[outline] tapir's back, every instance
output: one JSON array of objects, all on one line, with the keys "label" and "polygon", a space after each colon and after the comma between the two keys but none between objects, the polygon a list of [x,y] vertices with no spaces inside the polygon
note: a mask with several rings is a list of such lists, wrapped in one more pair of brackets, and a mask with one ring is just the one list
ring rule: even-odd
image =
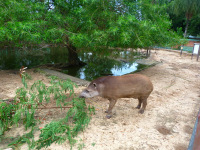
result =
[{"label": "tapir's back", "polygon": [[100,78],[96,80],[93,81],[101,85],[98,92],[102,94],[100,96],[108,98],[123,98],[134,97],[132,98],[146,97],[146,99],[153,90],[153,86],[152,83],[149,78],[143,75],[139,74],[128,74],[130,75],[116,76],[109,76]]}]

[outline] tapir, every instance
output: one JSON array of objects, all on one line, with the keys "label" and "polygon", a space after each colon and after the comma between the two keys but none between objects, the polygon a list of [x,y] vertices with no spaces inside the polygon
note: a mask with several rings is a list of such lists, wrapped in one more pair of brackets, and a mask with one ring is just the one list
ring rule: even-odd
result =
[{"label": "tapir", "polygon": [[[152,91],[153,91],[153,85],[149,78],[147,76],[139,74],[127,74],[129,75],[117,76],[106,76],[98,78],[92,81],[87,88],[82,91],[79,96],[79,97],[84,98],[89,98],[93,97],[98,96],[105,98],[106,98],[110,101],[109,106],[106,112],[107,114],[106,116],[108,119],[112,117],[112,110],[117,101],[117,99],[122,98],[133,98],[138,99],[138,104],[136,108],[140,109],[138,113],[144,113],[144,111],[147,105],[147,99]],[[142,104],[142,109],[141,107]]]}]

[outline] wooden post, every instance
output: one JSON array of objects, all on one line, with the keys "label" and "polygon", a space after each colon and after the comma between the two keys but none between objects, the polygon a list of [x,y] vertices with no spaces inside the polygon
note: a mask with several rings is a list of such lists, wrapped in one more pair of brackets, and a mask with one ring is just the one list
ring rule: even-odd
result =
[{"label": "wooden post", "polygon": [[180,57],[182,55],[183,47],[183,45],[181,45],[181,50]]},{"label": "wooden post", "polygon": [[192,54],[191,59],[193,59],[194,51],[195,45],[194,43]]}]

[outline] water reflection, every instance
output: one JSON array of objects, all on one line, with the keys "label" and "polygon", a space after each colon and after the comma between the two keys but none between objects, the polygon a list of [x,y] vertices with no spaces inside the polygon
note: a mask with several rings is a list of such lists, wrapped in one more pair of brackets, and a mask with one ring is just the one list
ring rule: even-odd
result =
[{"label": "water reflection", "polygon": [[[87,65],[81,68],[77,68],[75,67],[64,70],[63,71],[64,73],[83,79],[90,81],[94,79],[99,77],[108,75],[119,76],[133,72],[137,71],[139,69],[146,67],[146,66],[135,63],[135,60],[132,58],[136,55],[130,52],[125,51],[123,52],[116,52],[108,57],[103,56],[105,55],[101,55],[94,53],[85,53],[79,54],[79,58],[83,61],[87,63]],[[124,59],[128,60],[129,61],[124,61]],[[111,57],[115,59],[109,59],[111,58],[109,57]],[[118,58],[119,59],[116,59],[114,58]]]},{"label": "water reflection", "polygon": [[[109,51],[110,54],[109,57],[106,57],[105,54],[86,52],[80,52],[79,55],[80,60],[85,62],[88,64],[81,68],[79,67],[71,67],[67,69],[62,71],[63,72],[70,75],[83,79],[91,81],[92,80],[101,76],[110,75],[118,76],[126,74],[132,72],[136,71],[141,68],[146,67],[145,66],[135,63],[135,58],[137,54],[133,52],[129,51],[121,51],[117,50],[119,51]],[[51,63],[49,64],[62,63],[67,63],[67,58],[68,56],[67,49],[64,47],[60,48],[50,48],[28,51],[20,50],[14,49],[16,50],[10,49],[0,50],[0,69],[4,70],[9,69],[18,69],[22,66],[26,66],[30,68],[40,65],[45,64]]]},{"label": "water reflection", "polygon": [[130,65],[131,64],[126,64],[122,67],[124,68],[112,68],[111,70],[112,74],[116,76],[120,76],[125,74],[129,74],[128,73],[136,71],[137,69],[138,64],[137,63],[133,63]]},{"label": "water reflection", "polygon": [[[100,71],[99,76],[99,77],[103,75],[108,75],[119,76],[133,72],[137,71],[138,64],[136,63],[131,64],[133,65],[126,64],[122,67],[118,67],[114,66],[115,67],[111,69],[111,73],[110,74],[108,73],[101,73]],[[91,78],[86,77],[85,72],[85,67],[84,67],[80,69],[80,75],[78,77],[81,79],[85,79],[92,80],[95,79],[91,77]],[[96,79],[98,76],[97,74]]]}]

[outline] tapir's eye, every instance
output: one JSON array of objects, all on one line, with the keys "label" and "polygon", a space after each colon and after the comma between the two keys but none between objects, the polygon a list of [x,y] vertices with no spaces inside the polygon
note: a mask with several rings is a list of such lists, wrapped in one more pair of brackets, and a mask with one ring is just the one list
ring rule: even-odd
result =
[{"label": "tapir's eye", "polygon": [[93,83],[93,86],[96,87],[96,83]]}]

